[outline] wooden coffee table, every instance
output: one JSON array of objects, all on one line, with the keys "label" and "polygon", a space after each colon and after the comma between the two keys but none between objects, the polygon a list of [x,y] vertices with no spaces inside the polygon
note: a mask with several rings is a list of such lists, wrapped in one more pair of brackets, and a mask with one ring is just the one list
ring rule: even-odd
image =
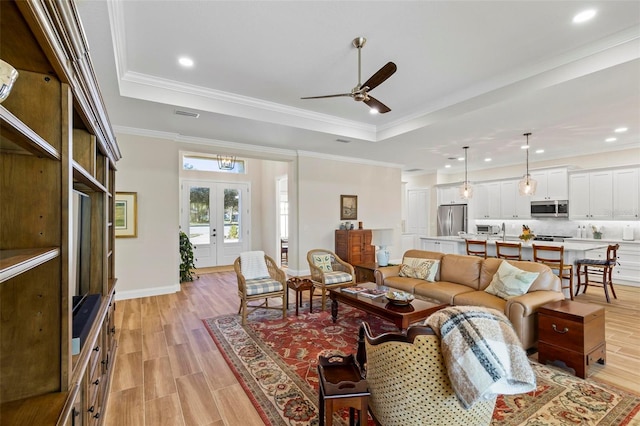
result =
[{"label": "wooden coffee table", "polygon": [[[409,305],[405,306],[394,305],[384,296],[378,298],[372,299],[362,295],[344,292],[342,288],[328,289],[331,300],[331,309],[332,319],[334,323],[337,321],[339,302],[343,303],[392,322],[401,330],[406,330],[413,323],[425,319],[433,313],[450,305],[433,300],[414,299]],[[358,286],[370,288],[380,288],[386,290],[391,289],[390,287],[382,286],[377,287],[375,283],[368,282],[366,283],[358,283]]]}]

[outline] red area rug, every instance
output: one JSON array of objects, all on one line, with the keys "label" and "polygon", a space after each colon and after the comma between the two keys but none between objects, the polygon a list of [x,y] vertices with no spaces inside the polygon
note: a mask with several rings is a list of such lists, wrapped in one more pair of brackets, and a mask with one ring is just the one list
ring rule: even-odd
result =
[{"label": "red area rug", "polygon": [[[333,323],[328,312],[289,316],[284,320],[252,316],[245,327],[240,326],[240,316],[229,315],[203,320],[212,337],[261,416],[266,425],[318,425],[318,393],[317,361],[318,355],[355,353],[357,346],[357,331],[362,321],[367,321],[375,334],[397,330],[389,323],[349,307],[341,306],[338,322]],[[640,396],[627,393],[590,380],[582,380],[559,369],[531,362],[537,377],[537,390],[528,394],[498,397],[491,425],[529,425],[533,426],[556,425],[640,425]],[[334,424],[344,423],[346,411],[340,416],[334,416]]]}]

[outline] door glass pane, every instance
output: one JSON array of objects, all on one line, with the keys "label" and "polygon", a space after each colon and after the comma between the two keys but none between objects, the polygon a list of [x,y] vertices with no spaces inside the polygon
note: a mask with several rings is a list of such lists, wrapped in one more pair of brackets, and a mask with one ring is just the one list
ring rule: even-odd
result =
[{"label": "door glass pane", "polygon": [[189,232],[191,242],[195,245],[206,245],[210,244],[210,234],[209,230],[210,224],[210,189],[206,187],[190,187],[190,213]]},{"label": "door glass pane", "polygon": [[236,242],[240,241],[240,237],[242,234],[242,226],[240,218],[241,194],[237,189],[224,189],[224,243],[232,242]]}]

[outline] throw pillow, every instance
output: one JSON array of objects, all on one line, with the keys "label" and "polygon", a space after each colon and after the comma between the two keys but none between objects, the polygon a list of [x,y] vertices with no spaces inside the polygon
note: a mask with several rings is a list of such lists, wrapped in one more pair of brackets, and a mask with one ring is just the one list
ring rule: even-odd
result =
[{"label": "throw pillow", "polygon": [[324,254],[320,255],[316,254],[317,255],[313,255],[313,259],[314,265],[321,269],[322,271],[327,272],[331,272],[333,271],[332,264],[332,256],[329,254]]},{"label": "throw pillow", "polygon": [[499,267],[490,284],[485,290],[487,293],[495,295],[506,300],[526,293],[538,276],[538,272],[530,272],[524,271],[512,265],[504,260]]},{"label": "throw pillow", "polygon": [[427,281],[434,282],[439,268],[440,261],[435,259],[413,258],[408,257],[403,259],[403,263],[400,269],[399,276],[422,279]]}]

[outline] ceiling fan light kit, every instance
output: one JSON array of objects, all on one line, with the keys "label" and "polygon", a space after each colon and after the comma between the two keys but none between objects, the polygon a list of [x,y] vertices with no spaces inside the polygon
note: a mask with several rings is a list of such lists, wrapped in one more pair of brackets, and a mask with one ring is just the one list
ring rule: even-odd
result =
[{"label": "ceiling fan light kit", "polygon": [[363,84],[361,82],[361,49],[366,43],[366,37],[357,37],[352,42],[353,46],[358,49],[358,84],[348,93],[307,97],[303,97],[300,99],[314,99],[338,97],[351,97],[356,101],[364,103],[377,113],[383,114],[392,110],[381,102],[369,95],[369,92],[393,75],[397,71],[397,66],[392,62],[387,63],[374,74]]}]

